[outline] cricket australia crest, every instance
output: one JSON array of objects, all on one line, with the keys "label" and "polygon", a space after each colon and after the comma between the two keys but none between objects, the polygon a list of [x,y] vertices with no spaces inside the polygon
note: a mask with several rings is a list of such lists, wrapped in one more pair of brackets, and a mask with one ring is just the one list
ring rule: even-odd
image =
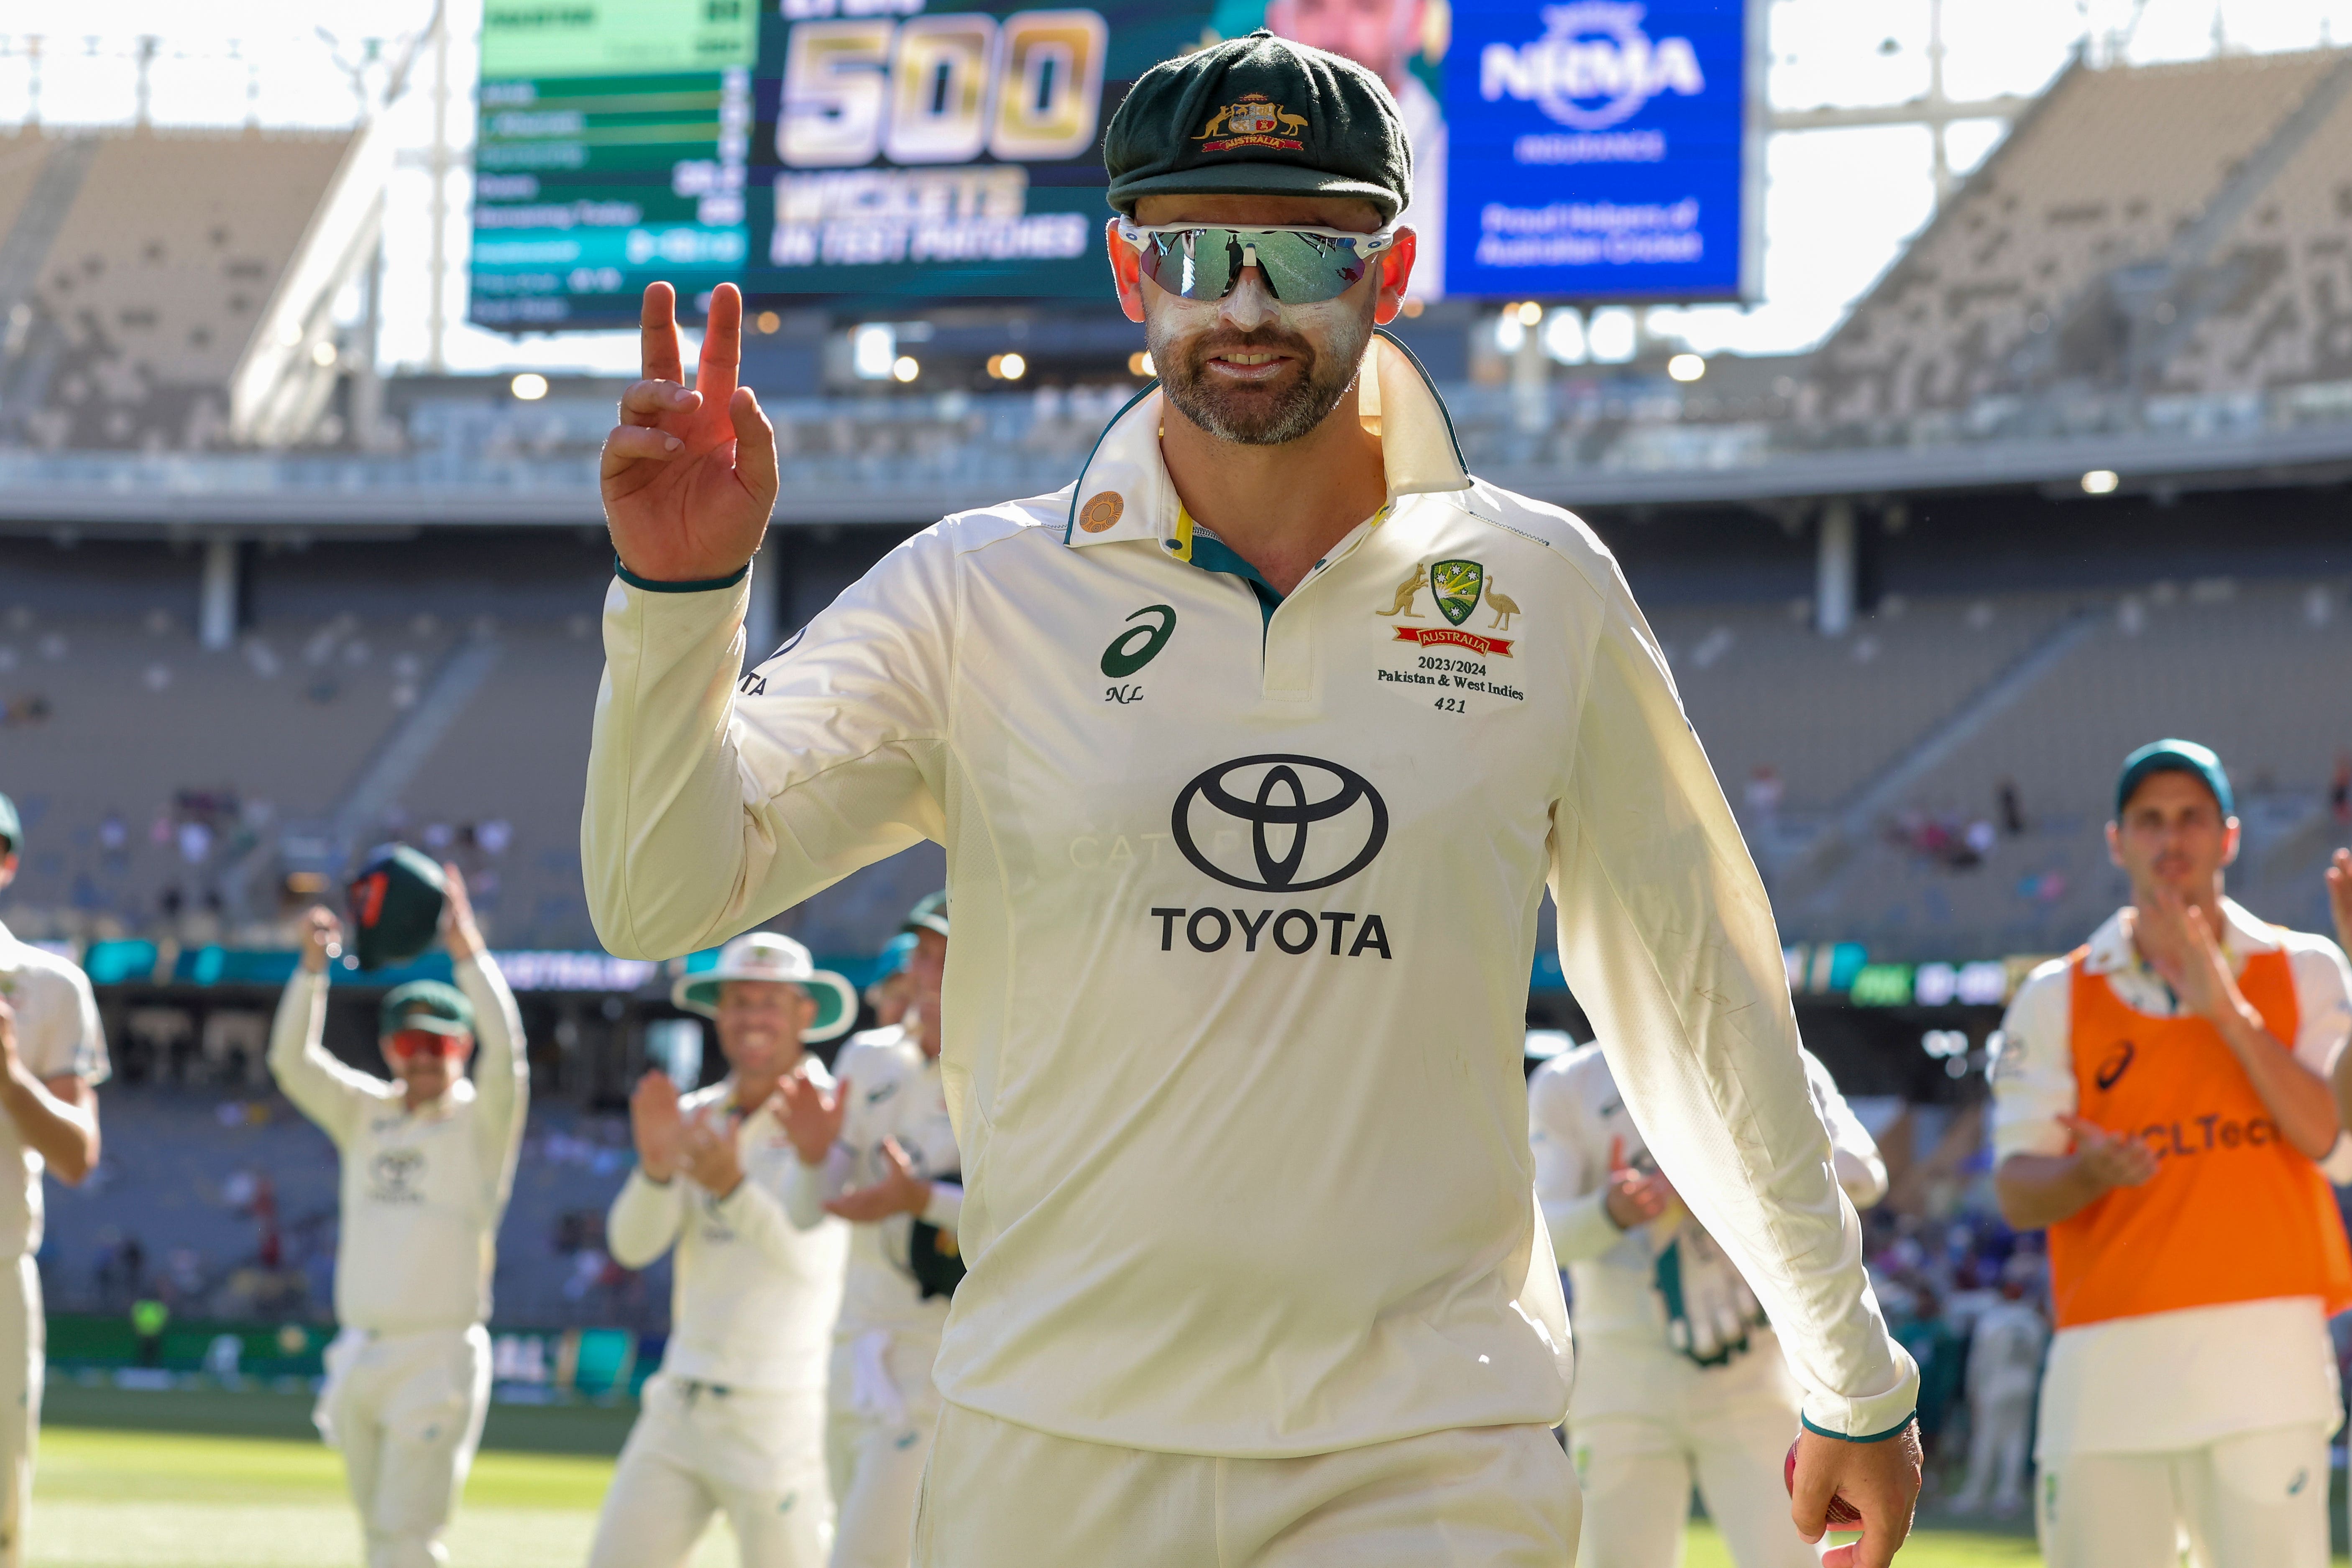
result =
[{"label": "cricket australia crest", "polygon": [[1216,110],[1192,139],[1203,142],[1203,153],[1217,153],[1244,148],[1265,148],[1298,152],[1304,147],[1297,137],[1309,123],[1304,116],[1291,112],[1262,94],[1253,93]]},{"label": "cricket australia crest", "polygon": [[1486,569],[1477,562],[1458,559],[1437,562],[1430,570],[1431,584],[1438,610],[1452,626],[1461,626],[1476,608],[1486,585]]}]

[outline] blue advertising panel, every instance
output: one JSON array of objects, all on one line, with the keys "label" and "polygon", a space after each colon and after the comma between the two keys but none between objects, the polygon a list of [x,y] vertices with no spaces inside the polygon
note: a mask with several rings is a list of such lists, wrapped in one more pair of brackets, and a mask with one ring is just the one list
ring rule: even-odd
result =
[{"label": "blue advertising panel", "polygon": [[1754,125],[1759,108],[1747,0],[1578,0],[1538,6],[1520,0],[1456,0],[1445,70],[1448,128],[1447,291],[1457,295],[1562,298],[1603,301],[1727,300],[1753,297]]}]

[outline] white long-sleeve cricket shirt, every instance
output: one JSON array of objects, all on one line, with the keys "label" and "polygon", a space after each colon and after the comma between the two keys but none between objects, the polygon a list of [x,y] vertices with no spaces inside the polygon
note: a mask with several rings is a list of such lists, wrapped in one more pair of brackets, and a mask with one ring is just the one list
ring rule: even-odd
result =
[{"label": "white long-sleeve cricket shirt", "polygon": [[907,541],[739,684],[746,586],[612,583],[582,840],[592,913],[612,952],[662,958],[711,944],[924,837],[946,847],[958,925],[945,980],[943,1072],[966,1176],[959,1234],[966,1264],[937,1368],[948,1401],[1055,1435],[1145,1449],[1262,1457],[1328,1452],[1449,1427],[1558,1421],[1566,1405],[1570,1346],[1550,1244],[1536,1210],[1520,1050],[1538,905],[1551,884],[1568,980],[1616,1056],[1617,1081],[1702,1221],[1734,1254],[1779,1327],[1817,1427],[1874,1436],[1911,1413],[1916,1372],[1881,1322],[1806,1085],[1777,935],[1762,887],[1654,643],[1607,550],[1573,516],[1468,478],[1440,402],[1406,353],[1380,339],[1360,378],[1360,414],[1381,437],[1390,500],[1280,600],[1183,512],[1159,452],[1156,392],[1122,411],[1069,490],[959,515]]},{"label": "white long-sleeve cricket shirt", "polygon": [[[1529,1079],[1530,1131],[1537,1173],[1536,1191],[1557,1255],[1569,1272],[1575,1300],[1574,1320],[1583,1367],[1577,1397],[1578,1420],[1604,1413],[1588,1399],[1588,1386],[1601,1402],[1638,1408],[1643,1392],[1631,1379],[1591,1376],[1596,1363],[1614,1357],[1638,1359],[1646,1351],[1670,1349],[1666,1307],[1654,1283],[1657,1253],[1689,1216],[1676,1205],[1652,1224],[1621,1230],[1605,1208],[1612,1153],[1639,1168],[1662,1168],[1672,1180],[1677,1173],[1657,1163],[1616,1086],[1601,1045],[1580,1047],[1544,1065]],[[1824,1136],[1816,1150],[1856,1208],[1871,1206],[1885,1195],[1888,1175],[1880,1152],[1816,1057],[1803,1050],[1801,1059]]]},{"label": "white long-sleeve cricket shirt", "polygon": [[[882,1144],[896,1139],[914,1173],[932,1184],[921,1219],[943,1231],[954,1232],[961,1211],[961,1163],[940,1067],[903,1025],[861,1033],[847,1042],[835,1062],[835,1074],[851,1097],[840,1136],[823,1166],[810,1167],[794,1159],[783,1180],[787,1213],[803,1228],[829,1223],[823,1206],[826,1200],[883,1179]],[[877,1331],[937,1335],[943,1328],[950,1299],[924,1295],[910,1263],[913,1215],[898,1215],[877,1223],[854,1225],[837,1336],[848,1340]]]},{"label": "white long-sleeve cricket shirt", "polygon": [[[717,1198],[682,1173],[661,1184],[634,1171],[608,1211],[607,1247],[614,1259],[629,1268],[643,1268],[674,1246],[672,1328],[662,1364],[665,1373],[714,1385],[776,1393],[821,1392],[825,1386],[832,1331],[841,1301],[849,1226],[831,1218],[806,1229],[793,1225],[784,1213],[783,1183],[798,1157],[769,1105],[764,1103],[739,1120],[735,1131],[743,1179],[731,1193]],[[681,1100],[683,1114],[730,1113],[731,1079],[699,1090]]]},{"label": "white long-sleeve cricket shirt", "polygon": [[529,1069],[516,1004],[494,962],[486,954],[454,965],[455,980],[475,1011],[476,1070],[438,1100],[411,1113],[400,1085],[349,1068],[322,1047],[329,976],[298,969],[283,994],[274,1024],[268,1060],[281,1090],[333,1141],[341,1154],[341,1219],[334,1286],[336,1317],[344,1326],[383,1333],[466,1328],[489,1318],[497,1230],[509,1194],[528,1106]]},{"label": "white long-sleeve cricket shirt", "polygon": [[[94,1086],[106,1080],[110,1070],[99,1012],[88,976],[71,962],[23,942],[0,924],[0,996],[15,1012],[18,1056],[32,1075],[45,1082],[67,1076]],[[39,1251],[44,1228],[43,1156],[26,1141],[11,1118],[0,1113],[0,1258],[11,1259]]]}]

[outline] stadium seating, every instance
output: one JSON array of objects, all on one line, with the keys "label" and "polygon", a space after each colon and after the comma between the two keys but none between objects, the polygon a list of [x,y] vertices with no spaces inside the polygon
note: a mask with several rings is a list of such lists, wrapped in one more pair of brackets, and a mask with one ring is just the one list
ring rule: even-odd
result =
[{"label": "stadium seating", "polygon": [[[2063,384],[2077,389],[2117,385],[2124,366],[2110,284],[2124,268],[2158,262],[2344,56],[2338,51],[2314,51],[2130,68],[2073,68],[2055,85],[1822,347],[1798,406],[1801,417],[1833,425],[1896,420],[1934,409],[1999,420],[2007,411],[1985,400]],[[2342,167],[2352,123],[2339,109],[2246,219],[2256,232],[2274,231],[2290,207],[2305,223],[2341,234],[2326,170]],[[2204,344],[2166,370],[2170,388],[2212,394],[2243,382],[2225,370],[2231,335],[2262,329],[2263,290],[2250,286],[2220,314],[2224,319],[2199,331]],[[2298,261],[2320,260],[2313,235]]]},{"label": "stadium seating", "polygon": [[[353,144],[354,132],[162,132],[142,129],[99,137],[94,157],[54,238],[29,303],[36,314],[11,371],[21,399],[38,405],[10,418],[16,437],[39,447],[194,451],[225,444],[230,423],[229,382],[250,349],[266,311],[299,256],[325,194]],[[37,129],[0,134],[0,231],[5,233],[59,137]]]},{"label": "stadium seating", "polygon": [[[102,1090],[107,1138],[102,1168],[79,1189],[47,1183],[48,1232],[41,1255],[45,1290],[53,1311],[127,1310],[132,1289],[122,1265],[122,1243],[136,1237],[145,1288],[162,1292],[180,1315],[330,1319],[339,1168],[331,1142],[267,1086],[189,1087],[115,1084]],[[500,1231],[496,1291],[498,1321],[542,1328],[617,1323],[664,1332],[669,1309],[666,1262],[639,1277],[623,1276],[602,1253],[602,1215],[634,1163],[624,1120],[546,1103],[534,1106],[512,1199]],[[278,1237],[278,1267],[265,1268],[257,1196],[266,1191]]]}]

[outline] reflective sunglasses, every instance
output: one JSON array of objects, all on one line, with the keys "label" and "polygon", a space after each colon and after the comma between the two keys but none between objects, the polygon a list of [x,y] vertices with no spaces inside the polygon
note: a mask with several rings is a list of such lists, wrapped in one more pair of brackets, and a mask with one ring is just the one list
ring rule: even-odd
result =
[{"label": "reflective sunglasses", "polygon": [[463,1056],[471,1042],[467,1037],[443,1035],[429,1030],[411,1029],[399,1031],[388,1037],[385,1043],[388,1053],[394,1058],[403,1060],[420,1055],[456,1058]]},{"label": "reflective sunglasses", "polygon": [[1144,226],[1122,223],[1118,233],[1139,252],[1141,274],[1165,291],[1191,301],[1217,301],[1231,294],[1245,268],[1256,266],[1277,300],[1289,304],[1317,303],[1334,299],[1360,280],[1373,259],[1396,243],[1392,228],[1369,234],[1311,226],[1238,227],[1180,224]]}]

